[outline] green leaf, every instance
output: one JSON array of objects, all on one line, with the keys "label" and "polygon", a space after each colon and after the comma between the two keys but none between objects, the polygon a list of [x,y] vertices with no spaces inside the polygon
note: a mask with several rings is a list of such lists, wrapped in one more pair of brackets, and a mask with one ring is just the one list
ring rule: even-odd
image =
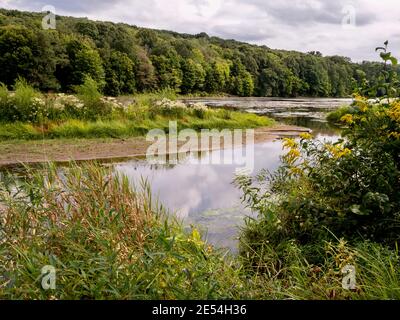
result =
[{"label": "green leaf", "polygon": [[387,53],[383,52],[380,54],[380,56],[384,61],[388,61],[391,57],[391,53]]},{"label": "green leaf", "polygon": [[394,57],[390,57],[389,59],[391,62],[393,66],[397,66],[398,64],[398,59]]},{"label": "green leaf", "polygon": [[363,216],[365,215],[369,215],[361,210],[361,206],[359,205],[354,205],[350,207],[351,212],[357,215]]}]

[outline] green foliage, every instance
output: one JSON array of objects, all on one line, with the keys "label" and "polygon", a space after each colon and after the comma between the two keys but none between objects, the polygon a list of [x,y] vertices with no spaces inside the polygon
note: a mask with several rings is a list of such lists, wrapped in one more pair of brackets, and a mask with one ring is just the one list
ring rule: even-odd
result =
[{"label": "green foliage", "polygon": [[86,105],[91,106],[89,105],[95,104],[99,102],[102,96],[98,89],[98,85],[95,80],[94,80],[90,77],[86,77],[82,85],[76,87],[76,91],[78,95],[78,96]]},{"label": "green foliage", "polygon": [[250,73],[248,72],[240,61],[236,61],[232,67],[231,78],[232,93],[239,96],[252,96],[254,89],[254,82],[252,77]]},{"label": "green foliage", "polygon": [[[97,165],[71,166],[62,169],[51,165],[41,172],[28,169],[27,178],[21,181],[11,179],[12,185],[2,184],[0,190],[1,201],[7,205],[1,216],[6,217],[2,225],[2,241],[0,245],[0,271],[1,299],[156,299],[232,299],[236,297],[244,297],[248,294],[242,291],[245,282],[239,269],[235,268],[232,262],[224,260],[222,255],[203,242],[198,231],[185,232],[178,222],[168,219],[165,212],[153,203],[147,183],[143,182],[133,189],[127,179]],[[47,291],[41,288],[41,270],[46,264],[56,268],[56,289]]]},{"label": "green foliage", "polygon": [[400,81],[398,80],[399,70],[398,60],[392,56],[392,53],[388,51],[389,42],[385,41],[384,46],[376,48],[376,52],[380,52],[380,56],[383,61],[383,64],[366,64],[369,68],[358,77],[362,79],[357,88],[357,93],[366,97],[376,98],[377,97],[385,98],[398,97],[400,92]]},{"label": "green foliage", "polygon": [[203,90],[205,82],[206,74],[201,64],[196,62],[191,59],[187,59],[189,60],[184,61],[182,70],[183,72],[182,93],[187,93],[199,91]]},{"label": "green foliage", "polygon": [[[400,69],[395,60],[386,47],[380,48],[384,63],[366,62],[359,64],[353,63],[347,58],[335,56],[331,57],[324,57],[318,52],[304,53],[281,51],[213,37],[183,35],[172,32],[152,30],[105,22],[96,22],[81,18],[63,17],[58,20],[57,30],[41,30],[42,14],[24,13],[0,9],[6,18],[0,28],[0,81],[10,87],[20,76],[25,78],[36,88],[46,91],[69,91],[76,85],[82,84],[86,76],[92,77],[106,94],[114,96],[169,88],[187,94],[214,93],[224,93],[242,96],[329,96],[342,97],[351,95],[354,85],[361,89],[367,85],[372,90],[370,94],[387,95],[387,88],[381,85],[390,78],[395,78],[400,73]],[[388,73],[383,79],[379,73],[383,65]],[[390,96],[396,94],[390,90]]]},{"label": "green foliage", "polygon": [[[393,246],[395,242],[400,240],[400,200],[399,183],[400,179],[399,150],[399,128],[396,118],[398,114],[398,104],[388,107],[363,109],[363,114],[359,116],[346,116],[342,119],[351,123],[346,139],[334,144],[315,141],[304,138],[297,142],[291,139],[286,140],[285,145],[290,151],[283,158],[284,165],[272,177],[263,173],[259,176],[256,184],[249,178],[238,178],[237,182],[244,192],[244,199],[252,209],[259,212],[259,220],[250,223],[244,234],[244,243],[259,253],[259,242],[263,245],[267,242],[276,250],[280,250],[280,243],[293,240],[300,246],[315,248],[320,241],[333,239],[330,233],[353,242],[368,240]],[[318,252],[310,251],[308,259],[318,262],[321,257]]]},{"label": "green foliage", "polygon": [[40,94],[22,78],[19,78],[16,82],[14,88],[15,92],[11,95],[4,84],[1,84],[0,93],[0,121],[7,122],[19,121],[26,122],[38,122],[43,118],[45,111],[45,106],[40,98]]},{"label": "green foliage", "polygon": [[79,99],[83,102],[84,106],[82,113],[83,118],[91,119],[100,118],[109,115],[111,112],[111,106],[101,100],[102,96],[99,90],[99,86],[97,82],[90,77],[86,76],[83,84],[76,87],[77,94]]},{"label": "green foliage", "polygon": [[104,75],[103,63],[97,50],[91,47],[91,45],[78,39],[74,39],[66,44],[66,50],[68,55],[69,63],[61,69],[59,75],[60,81],[64,89],[71,89],[73,86],[82,84],[87,76],[91,77],[98,83],[100,87],[103,87],[105,74]]},{"label": "green foliage", "polygon": [[134,71],[135,67],[133,61],[129,58],[127,54],[117,51],[113,51],[110,57],[106,67],[106,85],[104,89],[104,94],[112,96],[118,96],[122,94],[131,94],[135,92],[136,88],[136,81]]},{"label": "green foliage", "polygon": [[343,106],[338,109],[329,113],[327,117],[327,120],[332,123],[339,124],[341,121],[342,117],[348,114],[355,112],[354,108],[351,106]]},{"label": "green foliage", "polygon": [[[253,274],[264,289],[264,298],[269,299],[265,295],[281,300],[287,299],[292,300],[398,300],[400,296],[399,284],[400,280],[400,257],[397,250],[391,250],[383,246],[366,241],[352,246],[344,240],[335,240],[316,245],[321,255],[320,263],[316,264],[309,260],[309,254],[306,247],[299,245],[295,241],[282,242],[279,246],[281,254],[279,256],[274,248],[265,243],[258,251],[249,251],[247,256],[241,258],[244,265],[249,265],[250,260],[254,267],[247,270],[247,274]],[[350,265],[356,269],[355,279],[356,288],[352,290],[343,289],[344,274],[341,270]]]},{"label": "green foliage", "polygon": [[2,82],[9,86],[13,84],[18,77],[28,77],[32,73],[35,66],[33,62],[34,61],[35,49],[34,33],[23,26],[18,26],[10,25],[0,27],[0,67],[1,71],[0,76],[0,82]]},{"label": "green foliage", "polygon": [[[149,185],[144,181],[131,182],[126,178],[98,164],[87,164],[78,166],[72,163],[61,168],[51,164],[38,169],[27,168],[21,179],[7,174],[0,185],[0,199],[2,203],[2,236],[4,240],[0,244],[1,299],[47,300],[62,299],[78,300],[85,299],[278,299],[399,299],[400,259],[398,252],[370,242],[351,246],[344,241],[325,242],[321,247],[322,264],[316,265],[307,261],[304,248],[291,241],[280,243],[285,256],[279,261],[269,246],[253,254],[265,259],[253,271],[240,265],[255,257],[248,256],[235,260],[206,244],[195,227],[186,232],[179,222],[167,217],[166,212],[152,200]],[[352,264],[357,270],[356,291],[342,289],[342,267]],[[43,277],[41,271],[44,266],[53,266],[56,270],[56,290],[43,290],[41,284]],[[264,270],[268,270],[268,277],[264,276]]]},{"label": "green foliage", "polygon": [[[294,247],[301,251],[299,258],[312,265],[322,265],[325,261],[325,253],[322,243],[341,238],[356,246],[366,241],[393,249],[400,240],[400,162],[399,158],[400,146],[400,103],[396,100],[372,100],[356,95],[354,104],[350,107],[343,108],[330,115],[331,119],[339,119],[342,125],[348,127],[344,132],[345,138],[333,143],[315,140],[308,134],[303,134],[300,139],[284,139],[284,146],[288,151],[282,158],[283,164],[274,175],[264,171],[255,178],[247,177],[237,177],[236,182],[244,192],[243,200],[251,209],[259,213],[258,219],[248,219],[241,238],[241,252],[250,267],[262,268],[262,272],[280,274],[290,266],[288,250]],[[394,273],[395,280],[390,284],[398,283],[398,274]],[[392,287],[391,294],[397,295]]]},{"label": "green foliage", "polygon": [[[40,118],[42,121],[31,124],[19,123],[3,123],[0,127],[0,140],[27,140],[69,138],[122,138],[142,136],[152,129],[164,129],[168,131],[170,121],[177,121],[179,129],[192,128],[196,130],[207,129],[225,129],[266,127],[275,123],[270,119],[253,114],[215,109],[199,110],[195,108],[187,108],[184,104],[168,100],[168,98],[175,98],[174,91],[167,90],[157,93],[136,96],[135,103],[126,109],[117,110],[101,98],[96,89],[96,82],[88,78],[83,85],[78,88],[80,98],[84,106],[67,105],[65,110],[56,109],[52,106],[42,109],[42,113],[48,116]],[[168,101],[162,105],[156,102],[162,99]],[[2,106],[1,93],[0,89],[0,106]],[[174,104],[180,105],[174,108]]]},{"label": "green foliage", "polygon": [[224,92],[227,91],[228,83],[229,85],[230,69],[230,65],[225,61],[218,61],[211,64],[206,71],[205,91],[212,93]]}]

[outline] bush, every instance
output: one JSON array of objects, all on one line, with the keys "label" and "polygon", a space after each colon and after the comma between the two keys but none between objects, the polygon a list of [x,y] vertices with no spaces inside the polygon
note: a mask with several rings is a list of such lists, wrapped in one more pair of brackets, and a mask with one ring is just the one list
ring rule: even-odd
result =
[{"label": "bush", "polygon": [[261,173],[256,180],[246,177],[239,177],[235,180],[244,192],[244,199],[251,208],[259,213],[259,220],[249,222],[243,234],[243,242],[247,248],[243,248],[243,252],[254,251],[259,252],[261,246],[267,243],[278,251],[277,255],[285,255],[280,250],[282,243],[293,241],[302,246],[310,248],[309,259],[316,262],[321,258],[318,251],[313,250],[323,241],[332,240],[334,235],[352,242],[367,240],[392,246],[400,239],[400,165],[398,156],[400,148],[400,129],[397,117],[400,109],[398,102],[383,108],[378,113],[374,106],[368,107],[365,102],[363,115],[358,117],[350,116],[344,118],[351,126],[347,132],[347,140],[332,144],[314,141],[306,134],[298,141],[286,138],[284,145],[289,151],[282,159],[284,165],[274,174]]},{"label": "bush", "polygon": [[13,122],[17,121],[26,122],[31,122],[33,123],[38,122],[45,117],[45,103],[39,93],[34,90],[25,80],[20,78],[16,82],[14,87],[15,91],[14,93],[10,94],[4,84],[1,84],[0,93],[0,120],[6,122]]},{"label": "bush", "polygon": [[84,117],[87,119],[95,119],[103,117],[111,114],[112,110],[111,105],[101,100],[102,96],[99,90],[98,83],[90,77],[86,77],[84,83],[81,85],[76,87],[76,91],[79,99],[83,102],[84,106]]},{"label": "bush", "polygon": [[6,120],[11,117],[7,114],[10,112],[10,106],[9,93],[8,89],[6,85],[2,83],[0,83],[0,118],[2,121],[6,121]]},{"label": "bush", "polygon": [[351,106],[343,106],[338,109],[329,113],[327,117],[327,120],[332,123],[337,124],[339,124],[341,119],[344,115],[349,114],[355,113],[355,109]]},{"label": "bush", "polygon": [[[345,127],[343,132],[344,138],[335,143],[327,143],[313,140],[311,135],[303,134],[299,140],[285,138],[284,147],[289,151],[282,158],[283,165],[273,174],[263,172],[255,178],[247,177],[236,177],[236,183],[244,192],[243,200],[250,208],[259,213],[259,219],[248,220],[241,237],[241,252],[243,256],[250,257],[249,264],[258,266],[269,264],[268,270],[273,270],[277,265],[286,264],[287,248],[293,243],[301,249],[303,258],[313,264],[321,264],[324,260],[323,242],[342,238],[353,244],[362,243],[367,240],[375,244],[381,244],[394,249],[400,239],[400,102],[395,99],[372,100],[356,94],[354,104],[347,108],[342,108],[331,115],[331,119],[335,119]],[[390,83],[384,86],[390,89]]]}]

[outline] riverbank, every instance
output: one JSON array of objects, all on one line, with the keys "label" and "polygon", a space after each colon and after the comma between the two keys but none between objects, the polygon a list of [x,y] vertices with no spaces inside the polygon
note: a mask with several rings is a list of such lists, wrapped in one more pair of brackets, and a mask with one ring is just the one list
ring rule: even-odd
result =
[{"label": "riverbank", "polygon": [[[49,161],[60,162],[77,161],[100,160],[141,157],[145,156],[148,148],[153,142],[148,142],[144,136],[124,139],[68,139],[52,140],[30,141],[8,141],[0,143],[0,166],[10,166],[22,163],[29,164],[40,163]],[[260,143],[273,140],[283,136],[296,136],[303,132],[308,132],[310,129],[294,126],[278,124],[269,127],[263,127],[255,129],[255,143]],[[196,151],[210,151],[210,149],[204,150],[200,148]],[[184,144],[184,142],[180,142],[178,145]],[[242,142],[247,142],[244,138]]]}]

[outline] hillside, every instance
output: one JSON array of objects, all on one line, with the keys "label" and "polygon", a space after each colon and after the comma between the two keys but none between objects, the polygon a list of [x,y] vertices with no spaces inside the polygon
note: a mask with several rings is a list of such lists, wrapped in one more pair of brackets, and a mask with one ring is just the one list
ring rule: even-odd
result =
[{"label": "hillside", "polygon": [[104,94],[114,96],[170,88],[182,94],[207,94],[224,93],[241,96],[278,96],[287,97],[304,96],[327,97],[342,97],[351,95],[355,85],[360,85],[368,79],[373,86],[382,65],[374,62],[354,63],[348,58],[336,56],[324,57],[319,52],[305,53],[291,51],[273,50],[265,46],[252,45],[232,40],[225,40],[202,33],[197,35],[180,34],[175,32],[145,29],[120,23],[93,21],[83,18],[57,16],[56,30],[44,30],[41,25],[45,13],[34,13],[0,9],[0,81],[11,87],[19,76],[24,78],[35,87],[43,91],[62,92],[72,91],[74,86],[82,84],[87,74],[98,82]]}]

